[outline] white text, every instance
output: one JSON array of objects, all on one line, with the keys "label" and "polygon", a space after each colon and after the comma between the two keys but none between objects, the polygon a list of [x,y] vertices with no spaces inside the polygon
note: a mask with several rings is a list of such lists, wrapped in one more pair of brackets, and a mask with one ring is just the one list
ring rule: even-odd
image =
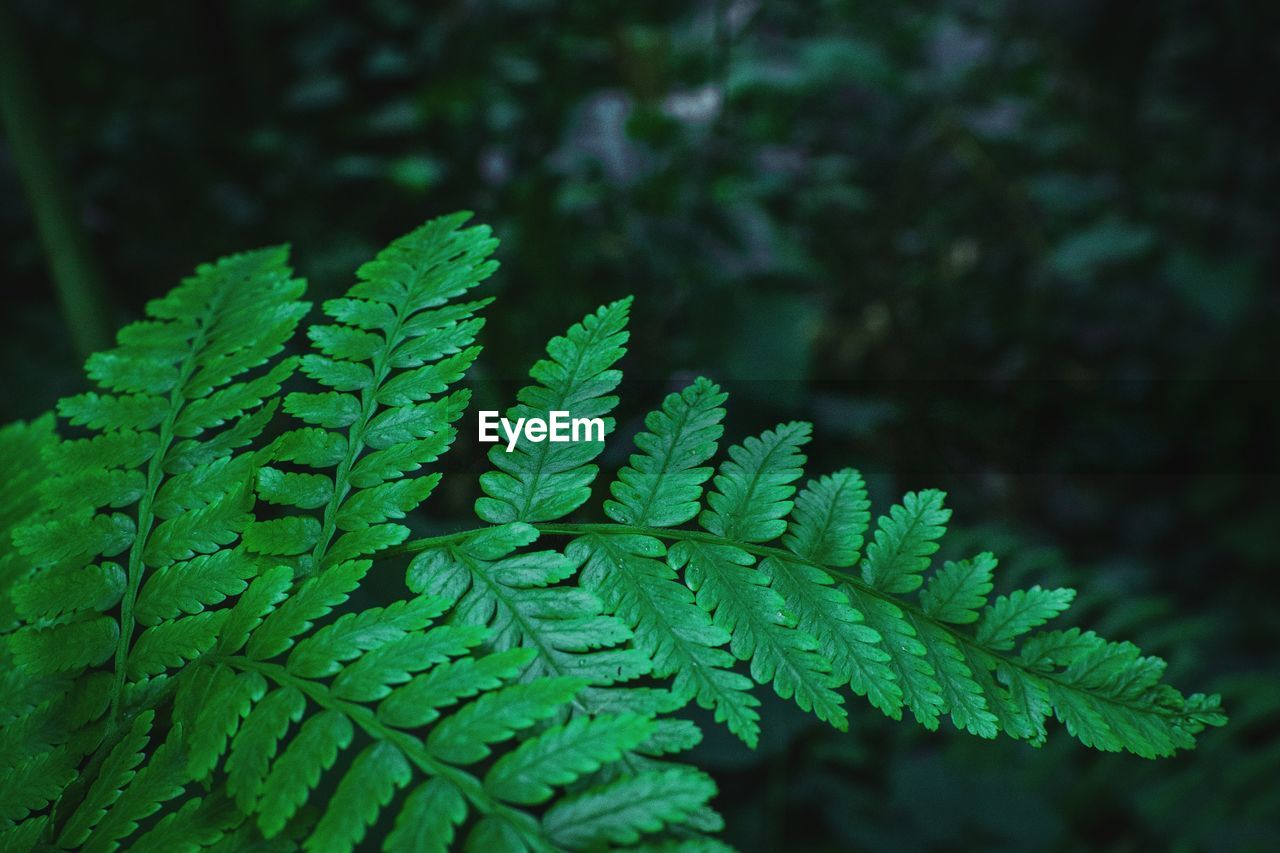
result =
[{"label": "white text", "polygon": [[537,417],[519,418],[513,423],[507,417],[500,417],[498,411],[482,410],[478,412],[478,441],[486,443],[500,442],[499,429],[506,442],[506,452],[513,451],[521,435],[531,443],[553,442],[603,441],[605,436],[605,421],[601,418],[572,418],[568,411],[551,411],[547,419]]}]

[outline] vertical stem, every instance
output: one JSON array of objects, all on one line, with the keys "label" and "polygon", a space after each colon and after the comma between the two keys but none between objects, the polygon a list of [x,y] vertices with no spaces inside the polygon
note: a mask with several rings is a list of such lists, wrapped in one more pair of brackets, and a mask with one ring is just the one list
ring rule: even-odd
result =
[{"label": "vertical stem", "polygon": [[145,546],[155,520],[152,505],[164,475],[163,462],[173,437],[173,428],[179,409],[175,404],[161,426],[157,448],[148,465],[146,490],[139,503],[136,534],[129,553],[125,590],[121,604],[120,628],[114,660],[114,674],[110,705],[110,718],[113,723],[119,720],[122,700],[127,680],[128,655],[135,625],[133,612],[145,570],[144,557]]},{"label": "vertical stem", "polygon": [[348,427],[348,451],[334,473],[334,491],[324,511],[321,531],[312,555],[312,565],[306,574],[318,574],[321,570],[323,561],[337,531],[337,517],[343,502],[351,490],[349,479],[350,473],[365,447],[363,437],[364,431],[371,422],[378,406],[376,396],[378,391],[390,372],[390,358],[397,343],[401,326],[407,318],[409,301],[412,291],[411,287],[404,299],[395,309],[395,321],[392,327],[384,332],[385,342],[381,351],[375,355],[371,368],[373,376],[372,383],[362,391],[360,416]]},{"label": "vertical stem", "polygon": [[146,488],[139,502],[135,536],[129,552],[126,585],[121,604],[120,629],[114,661],[114,676],[110,704],[110,719],[116,723],[120,717],[122,700],[127,682],[128,654],[135,626],[134,609],[146,569],[145,560],[146,545],[156,519],[153,504],[165,476],[164,462],[175,436],[175,425],[185,404],[184,390],[197,367],[197,361],[208,340],[210,326],[215,323],[227,291],[223,289],[215,293],[204,317],[198,321],[188,352],[181,365],[178,379],[170,394],[169,410],[159,429],[156,449],[148,463]]},{"label": "vertical stem", "polygon": [[0,0],[0,119],[19,178],[24,186],[58,296],[76,348],[84,356],[109,346],[110,328],[105,293],[81,221],[57,156],[57,146],[35,87],[16,18],[7,0]]}]

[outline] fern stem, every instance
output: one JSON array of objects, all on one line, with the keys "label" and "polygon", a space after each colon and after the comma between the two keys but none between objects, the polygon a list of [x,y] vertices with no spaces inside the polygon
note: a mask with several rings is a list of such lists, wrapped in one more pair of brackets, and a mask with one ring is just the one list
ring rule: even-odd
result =
[{"label": "fern stem", "polygon": [[126,587],[121,604],[120,629],[114,661],[114,678],[111,697],[110,712],[113,722],[118,721],[126,678],[128,653],[135,625],[133,612],[145,571],[144,556],[148,538],[155,520],[153,504],[164,476],[164,461],[175,436],[175,425],[185,402],[184,389],[195,369],[198,355],[205,346],[208,328],[220,309],[226,290],[219,289],[210,303],[204,320],[198,324],[189,349],[170,395],[169,409],[160,427],[156,449],[148,463],[146,488],[139,502],[135,536],[129,552]]},{"label": "fern stem", "polygon": [[487,528],[469,528],[457,532],[412,540],[380,551],[377,556],[381,559],[406,554],[414,554],[435,548],[446,546],[466,539]]},{"label": "fern stem", "polygon": [[417,281],[406,287],[404,299],[396,307],[394,324],[385,333],[385,346],[377,355],[372,366],[373,378],[368,387],[362,390],[360,415],[348,430],[348,451],[335,470],[333,492],[324,512],[321,531],[312,555],[312,564],[307,574],[315,574],[321,571],[323,559],[336,532],[337,515],[351,489],[349,479],[352,468],[365,447],[364,433],[377,408],[377,394],[390,372],[389,360],[397,344],[401,327],[407,318],[409,301]]},{"label": "fern stem", "polygon": [[[1049,672],[1035,668],[1018,658],[983,646],[973,637],[927,615],[915,604],[870,586],[858,576],[818,563],[782,549],[766,545],[731,540],[703,531],[610,523],[534,523],[533,527],[543,534],[577,536],[589,534],[606,535],[640,535],[668,541],[686,541],[733,546],[761,558],[769,557],[813,566],[868,595],[884,601],[916,618],[923,619],[945,631],[964,646],[978,650],[1000,662],[1025,673],[1030,677],[1050,681],[1065,689],[1141,713],[1152,713],[1170,719],[1184,719],[1187,715],[1176,711],[1139,705],[1119,699],[1092,693]],[[380,556],[420,552],[473,535],[487,528],[482,527],[440,536],[415,540],[383,552]]]},{"label": "fern stem", "polygon": [[436,759],[427,750],[420,739],[410,733],[387,726],[378,719],[376,713],[363,705],[336,698],[330,694],[324,685],[289,673],[285,666],[234,655],[215,656],[211,660],[244,670],[255,671],[283,686],[290,686],[300,691],[322,708],[339,712],[357,724],[372,738],[394,744],[427,775],[445,779],[466,796],[481,813],[502,819],[518,832],[533,849],[550,849],[543,838],[525,832],[522,813],[492,798],[485,789],[483,783],[469,772]]}]

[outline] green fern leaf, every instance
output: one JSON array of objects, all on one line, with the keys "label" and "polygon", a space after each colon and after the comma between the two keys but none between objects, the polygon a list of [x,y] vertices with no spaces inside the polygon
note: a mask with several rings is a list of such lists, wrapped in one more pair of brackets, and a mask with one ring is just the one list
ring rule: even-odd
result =
[{"label": "green fern leaf", "polygon": [[890,656],[880,648],[882,636],[868,625],[861,612],[852,606],[846,593],[834,585],[833,577],[814,565],[782,559],[765,559],[759,567],[769,584],[795,615],[797,628],[815,638],[822,653],[830,663],[832,680],[838,684],[848,684],[856,694],[866,696],[871,703],[889,716],[899,716],[902,703],[902,692],[888,663]]},{"label": "green fern leaf", "polygon": [[15,853],[29,853],[36,848],[46,831],[48,824],[48,816],[42,815],[22,821],[0,830],[0,848]]},{"label": "green fern leaf", "polygon": [[134,611],[137,622],[145,626],[154,626],[165,620],[171,620],[183,614],[195,615],[204,611],[206,607],[221,603],[231,596],[237,596],[247,588],[249,579],[256,573],[255,567],[240,552],[233,550],[222,550],[210,555],[202,555],[185,562],[171,564],[158,569],[146,579],[138,596]]},{"label": "green fern leaf", "polygon": [[479,761],[490,754],[488,744],[510,738],[513,734],[553,715],[572,699],[585,682],[581,680],[561,678],[548,678],[525,684],[512,685],[495,692],[487,693],[443,720],[432,731],[426,741],[427,749],[434,755],[450,763],[463,764]]},{"label": "green fern leaf", "polygon": [[700,706],[714,710],[716,721],[723,722],[750,746],[757,744],[759,732],[758,700],[750,694],[751,681],[733,670],[734,657],[720,647],[729,642],[730,634],[715,624],[663,558],[667,551],[657,539],[644,536],[606,536],[587,535],[571,542],[566,552],[573,561],[582,561],[581,584],[604,602],[605,610],[617,616],[634,631],[633,644],[650,658],[654,677],[673,677],[672,692],[682,700],[695,699]]},{"label": "green fern leaf", "polygon": [[304,575],[370,556],[405,539],[408,528],[388,521],[401,519],[426,499],[439,479],[439,474],[411,479],[393,479],[437,459],[454,439],[453,421],[461,414],[466,395],[435,399],[460,379],[480,351],[471,344],[482,323],[470,316],[486,302],[449,303],[483,281],[497,266],[488,259],[496,244],[486,227],[461,228],[468,214],[438,218],[399,239],[356,272],[359,279],[346,298],[331,300],[323,306],[335,324],[313,327],[311,335],[318,352],[303,357],[303,372],[330,391],[289,393],[284,409],[311,426],[282,435],[272,445],[276,461],[333,471],[332,475],[267,468],[258,474],[258,494],[273,504],[320,511],[319,518],[295,516],[258,522],[246,538],[249,547],[261,554],[292,557]]},{"label": "green fern leaf", "polygon": [[341,671],[342,664],[373,650],[407,637],[410,632],[420,630],[443,612],[443,600],[424,597],[397,602],[385,609],[379,608],[343,615],[337,621],[318,630],[293,648],[287,662],[289,671],[306,678],[324,677]]},{"label": "green fern leaf", "polygon": [[708,508],[699,517],[700,526],[718,537],[745,542],[767,542],[780,536],[786,528],[785,516],[793,509],[790,498],[795,492],[793,482],[802,475],[805,458],[799,448],[809,441],[811,428],[807,423],[795,422],[780,426],[732,447],[714,480],[715,488],[707,497]]},{"label": "green fern leaf", "polygon": [[[62,595],[61,611],[74,617],[61,626],[21,630],[17,645],[72,673],[103,662],[114,654],[116,666],[110,701],[117,716],[124,697],[149,689],[140,681],[186,663],[209,646],[214,621],[202,614],[173,621],[179,613],[198,611],[199,594],[176,593],[178,585],[159,582],[149,588],[142,613],[149,627],[135,642],[137,598],[151,573],[233,543],[252,517],[248,459],[231,456],[266,426],[274,395],[293,369],[293,360],[273,361],[309,306],[298,300],[304,285],[291,277],[285,249],[275,248],[233,256],[200,268],[166,297],[147,304],[148,319],[122,329],[116,348],[89,358],[86,371],[108,394],[90,393],[62,401],[58,410],[73,423],[102,433],[45,448],[51,475],[44,480],[42,518],[15,532],[14,538],[51,594],[59,583],[77,585],[75,595]],[[120,624],[111,626],[86,614],[113,603],[121,597]],[[118,594],[119,576],[114,564],[100,560],[123,553],[125,585]],[[38,652],[40,644],[55,642],[61,649]]]},{"label": "green fern leaf", "polygon": [[[508,411],[506,417],[513,423],[522,418],[548,418],[552,411],[571,411],[575,418],[603,418],[607,435],[613,428],[613,419],[604,417],[616,406],[617,398],[609,395],[621,379],[621,372],[611,367],[623,356],[631,298],[627,298],[603,307],[548,344],[548,358],[536,363],[529,373],[538,384],[521,389],[518,405]],[[587,501],[598,468],[590,462],[603,450],[603,440],[562,443],[525,441],[508,454],[504,446],[494,446],[488,457],[497,470],[483,474],[480,483],[487,496],[476,501],[476,513],[482,519],[493,523],[550,521],[563,517]]]},{"label": "green fern leaf", "polygon": [[983,610],[976,629],[976,637],[979,643],[998,650],[1012,649],[1017,638],[1044,624],[1066,610],[1074,599],[1076,591],[1065,588],[1045,590],[1037,585],[1025,590],[1017,590],[1006,596],[1000,596]]},{"label": "green fern leaf", "polygon": [[436,777],[423,783],[409,795],[393,830],[387,840],[386,849],[395,853],[431,853],[448,850],[454,839],[456,828],[466,819],[467,803],[458,789]]},{"label": "green fern leaf", "polygon": [[253,580],[228,613],[215,649],[220,653],[229,654],[239,652],[248,641],[251,634],[262,622],[287,596],[292,580],[292,573],[286,566],[277,566],[264,572]]},{"label": "green fern leaf", "polygon": [[603,764],[621,759],[626,752],[638,746],[651,736],[657,728],[656,721],[632,714],[609,717],[578,717],[565,724],[547,730],[499,759],[485,776],[484,785],[496,798],[521,805],[535,805],[550,799],[554,793],[553,786],[564,786],[600,769]]},{"label": "green fern leaf", "polygon": [[[758,702],[748,691],[752,682],[732,670],[733,657],[719,647],[727,643],[730,635],[715,625],[663,559],[667,549],[656,538],[640,536],[585,536],[572,541],[565,554],[583,565],[579,583],[602,600],[605,611],[619,617],[634,633],[634,644],[651,659],[655,677],[674,676],[673,693],[682,700],[694,699],[751,746],[758,740]],[[605,501],[605,512],[623,524],[664,526],[682,523],[697,515],[703,485],[713,470],[702,465],[713,455],[722,427],[724,393],[710,381],[700,378],[682,391],[668,396],[660,409],[645,418],[649,430],[634,439],[641,453],[633,454],[610,488],[615,500]]]},{"label": "green fern leaf", "polygon": [[487,631],[478,626],[457,625],[438,628],[425,635],[408,635],[372,649],[341,670],[331,683],[334,696],[353,701],[372,701],[386,697],[394,686],[410,681],[413,674],[455,657],[467,654],[472,649],[480,645],[487,635]]},{"label": "green fern leaf", "polygon": [[856,565],[870,517],[866,487],[861,474],[854,469],[846,469],[810,482],[798,495],[787,533],[782,539],[785,547],[804,560],[839,568]]},{"label": "green fern leaf", "polygon": [[917,493],[908,493],[901,504],[893,507],[888,515],[881,517],[874,539],[862,564],[862,578],[874,589],[896,594],[911,592],[919,588],[923,582],[921,575],[930,565],[930,556],[939,549],[938,541],[945,531],[945,525],[950,517],[950,511],[943,508],[944,493],[937,490],[927,490]]},{"label": "green fern leaf", "polygon": [[118,623],[108,617],[86,616],[80,619],[42,628],[26,626],[7,637],[15,662],[32,672],[75,672],[104,662],[114,653],[119,633]]},{"label": "green fern leaf", "polygon": [[[997,718],[989,711],[986,698],[968,666],[958,641],[947,629],[935,623],[909,614],[909,620],[924,647],[924,657],[939,685],[940,701],[936,707],[936,713],[948,712],[957,728],[985,738],[994,738],[997,733]],[[925,711],[913,704],[912,710],[925,728],[936,729],[937,720],[933,710]]]},{"label": "green fern leaf", "polygon": [[[769,573],[756,567],[756,558],[737,545],[682,541],[670,548],[671,566],[685,571],[685,579],[700,608],[712,613],[714,623],[731,636],[730,649],[739,660],[750,661],[753,678],[760,683],[772,683],[780,698],[794,698],[803,710],[813,710],[822,719],[843,730],[848,722],[841,695],[832,690],[831,663],[815,653],[819,643],[809,634],[798,629],[781,596],[769,586]],[[783,425],[731,448],[715,479],[715,490],[706,497],[709,508],[700,515],[699,523],[712,535],[731,542],[763,542],[780,536],[786,529],[785,517],[792,509],[793,482],[801,475],[804,457],[798,449],[809,440],[810,425],[800,422]]]},{"label": "green fern leaf", "polygon": [[643,452],[630,456],[630,465],[620,470],[610,489],[614,499],[605,502],[603,511],[618,523],[664,527],[683,523],[698,515],[703,485],[713,471],[703,464],[714,455],[724,428],[720,425],[726,411],[721,407],[727,397],[713,382],[701,377],[682,391],[668,396],[660,409],[649,414],[645,421],[648,431],[635,436],[636,447]]},{"label": "green fern leaf", "polygon": [[56,800],[74,779],[77,759],[67,748],[63,747],[44,751],[22,759],[4,769],[0,777],[0,819],[6,823],[24,820],[34,812],[44,808]]},{"label": "green fern leaf", "polygon": [[275,837],[306,799],[310,790],[316,786],[322,773],[333,765],[340,751],[348,746],[355,732],[349,718],[337,711],[327,710],[305,720],[297,734],[274,762],[264,785],[259,806],[258,825],[266,838]]},{"label": "green fern leaf", "polygon": [[627,776],[605,787],[588,791],[561,801],[546,813],[544,824],[552,840],[566,849],[593,849],[609,844],[635,844],[643,834],[657,832],[665,826],[679,823],[706,803],[715,790],[714,783],[702,773],[685,769],[671,769]]},{"label": "green fern leaf", "polygon": [[310,628],[314,621],[330,613],[332,609],[346,601],[370,567],[368,560],[341,564],[317,577],[310,578],[279,607],[266,616],[260,628],[253,632],[247,647],[249,658],[261,660],[272,657],[292,647],[297,636]]},{"label": "green fern leaf", "polygon": [[684,570],[686,582],[694,592],[698,606],[712,613],[715,624],[731,636],[730,649],[739,660],[750,661],[752,677],[759,683],[771,683],[782,699],[793,698],[803,710],[812,710],[822,719],[841,729],[847,727],[847,716],[841,696],[833,690],[830,664],[816,653],[817,641],[808,634],[796,629],[781,597],[768,586],[768,575],[754,567],[755,557],[736,547],[683,540],[670,549],[670,558],[673,568]]},{"label": "green fern leaf", "polygon": [[369,746],[356,757],[334,794],[332,807],[327,810],[304,845],[306,850],[337,853],[350,850],[362,841],[369,827],[376,822],[379,812],[388,805],[397,789],[406,786],[412,777],[409,764],[401,750],[385,741]]},{"label": "green fern leaf", "polygon": [[221,626],[228,614],[224,611],[203,613],[157,624],[144,630],[134,645],[128,661],[128,674],[131,679],[136,680],[144,676],[157,675],[169,669],[177,668],[208,650],[214,645]]},{"label": "green fern leaf", "polygon": [[[313,350],[299,359],[279,357],[306,308],[281,248],[243,254],[202,267],[86,366],[98,389],[61,401],[59,411],[75,435],[56,437],[51,418],[0,430],[0,780],[0,847],[171,850],[271,848],[352,851],[385,826],[387,850],[578,849],[720,850],[711,779],[671,758],[699,744],[699,727],[674,715],[693,700],[753,747],[760,736],[759,704],[743,671],[840,729],[847,725],[846,686],[895,719],[907,708],[921,724],[1043,744],[1051,717],[1088,746],[1158,758],[1192,746],[1203,728],[1225,723],[1217,696],[1184,696],[1164,682],[1165,662],[1080,629],[1036,630],[1069,608],[1073,591],[1034,586],[994,597],[996,561],[992,554],[931,566],[950,514],[939,491],[912,492],[883,516],[863,554],[870,509],[863,478],[851,468],[810,481],[797,495],[810,425],[789,422],[729,449],[703,499],[723,426],[725,394],[706,378],[664,398],[608,492],[604,524],[567,522],[589,499],[604,441],[532,442],[493,448],[476,509],[483,526],[406,543],[413,514],[440,481],[428,468],[450,448],[471,394],[454,388],[477,357],[485,300],[460,301],[493,271],[491,234],[462,215],[436,219],[397,241],[359,270],[348,296],[325,303],[326,321],[307,330]],[[552,342],[507,417],[599,417],[611,433],[631,299],[604,306]],[[376,559],[413,553],[405,580],[415,595],[357,609]],[[282,395],[296,366],[316,388]],[[282,398],[297,427],[271,428]]]},{"label": "green fern leaf", "polygon": [[268,685],[261,675],[255,672],[236,673],[223,665],[212,670],[207,691],[200,698],[202,702],[187,715],[175,710],[175,716],[181,720],[185,717],[190,718],[190,726],[183,726],[188,735],[186,743],[190,777],[197,780],[206,778],[226,749],[228,740],[236,735],[242,721],[266,692]]},{"label": "green fern leaf", "polygon": [[121,840],[125,839],[137,830],[139,823],[157,812],[163,804],[181,795],[187,778],[184,758],[179,745],[181,738],[181,729],[171,730],[169,738],[154,751],[147,762],[136,774],[131,783],[110,807],[83,849],[95,853],[117,849]]},{"label": "green fern leaf", "polygon": [[832,576],[817,564],[840,568],[856,565],[869,519],[869,503],[861,475],[856,470],[848,469],[811,481],[799,494],[782,543],[801,560],[779,558],[762,561],[760,568],[797,618],[797,627],[815,638],[832,667],[832,678],[838,683],[845,683],[890,717],[900,715],[903,694],[888,663],[890,656],[878,646],[883,637],[867,624],[861,612],[851,606],[847,593],[835,585]]},{"label": "green fern leaf", "polygon": [[234,739],[226,764],[228,793],[233,797],[242,811],[252,814],[265,787],[269,768],[278,751],[279,745],[290,725],[301,720],[305,709],[305,698],[296,688],[286,686],[274,690],[256,704],[244,720]]},{"label": "green fern leaf", "polygon": [[[54,432],[54,419],[50,414],[28,423],[19,422],[0,428],[0,477],[6,485],[0,492],[0,630],[9,630],[18,622],[14,598],[24,593],[30,563],[11,545],[15,531],[33,526],[39,521],[43,508],[39,499],[41,483],[51,475],[50,462],[59,443]],[[68,468],[82,467],[86,461],[73,459],[64,464]],[[98,453],[94,448],[87,451],[90,461]],[[124,457],[127,451],[117,451]],[[58,612],[65,612],[63,608],[57,607]]]},{"label": "green fern leaf", "polygon": [[243,820],[227,799],[217,796],[189,799],[177,810],[167,814],[153,826],[130,843],[129,847],[130,853],[168,853],[172,851],[189,851],[195,853],[225,840],[228,832],[235,829]]},{"label": "green fern leaf", "polygon": [[16,615],[29,622],[52,620],[66,614],[81,612],[106,612],[120,601],[126,586],[125,572],[117,563],[105,562],[78,568],[58,566],[39,573],[13,591],[12,600]]},{"label": "green fern leaf", "polygon": [[498,688],[507,680],[513,678],[536,654],[530,649],[512,649],[477,658],[468,657],[432,668],[430,672],[416,677],[403,687],[389,695],[379,706],[378,715],[388,724],[401,728],[414,728],[429,724],[442,716],[439,709],[481,692]]},{"label": "green fern leaf", "polygon": [[632,634],[623,622],[604,613],[600,600],[583,589],[556,585],[574,575],[576,562],[552,550],[510,555],[502,553],[525,543],[525,527],[508,527],[505,542],[490,537],[477,543],[465,541],[419,555],[410,566],[407,585],[414,591],[430,590],[455,602],[453,618],[459,623],[492,627],[491,644],[500,650],[529,646],[539,653],[526,676],[548,675],[587,678],[592,684],[606,685],[644,675],[650,667],[647,657],[637,650],[620,647]]},{"label": "green fern leaf", "polygon": [[966,624],[978,621],[978,611],[983,608],[992,589],[993,572],[997,564],[995,557],[988,552],[971,559],[957,562],[947,561],[939,571],[928,579],[920,593],[921,606],[925,614],[939,621],[957,624]]}]

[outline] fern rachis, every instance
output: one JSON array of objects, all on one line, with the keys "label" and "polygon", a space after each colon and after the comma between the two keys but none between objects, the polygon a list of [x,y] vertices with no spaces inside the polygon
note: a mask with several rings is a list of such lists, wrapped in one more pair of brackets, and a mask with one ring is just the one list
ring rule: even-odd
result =
[{"label": "fern rachis", "polygon": [[[440,480],[429,468],[451,445],[469,396],[455,387],[477,356],[485,299],[464,301],[494,270],[490,232],[457,216],[438,219],[396,241],[358,272],[358,283],[307,330],[312,353],[280,357],[308,308],[279,248],[208,264],[120,335],[118,348],[89,360],[88,375],[102,388],[62,401],[63,438],[48,418],[0,431],[9,489],[0,501],[4,701],[0,708],[0,848],[236,849],[262,839],[319,850],[350,850],[377,831],[388,850],[444,849],[462,839],[481,849],[592,849],[667,841],[692,849],[715,849],[714,785],[706,774],[673,758],[701,737],[680,710],[693,701],[751,746],[763,725],[753,687],[764,684],[839,729],[848,725],[847,688],[896,720],[907,710],[921,723],[1042,744],[1051,714],[1087,746],[1154,757],[1191,747],[1200,729],[1224,722],[1216,697],[1184,696],[1162,682],[1163,662],[1079,629],[1044,629],[1071,605],[1073,591],[1033,587],[990,597],[999,582],[992,554],[933,565],[950,514],[939,491],[911,493],[875,523],[861,476],[850,468],[801,484],[809,425],[789,422],[729,448],[715,468],[727,395],[703,378],[662,400],[603,502],[604,522],[567,521],[590,500],[604,438],[533,442],[527,435],[491,448],[473,529],[411,541],[409,518]],[[506,418],[512,425],[568,412],[611,431],[631,300],[601,307],[552,341]],[[353,603],[375,564],[409,553],[406,596],[375,606]]]}]

